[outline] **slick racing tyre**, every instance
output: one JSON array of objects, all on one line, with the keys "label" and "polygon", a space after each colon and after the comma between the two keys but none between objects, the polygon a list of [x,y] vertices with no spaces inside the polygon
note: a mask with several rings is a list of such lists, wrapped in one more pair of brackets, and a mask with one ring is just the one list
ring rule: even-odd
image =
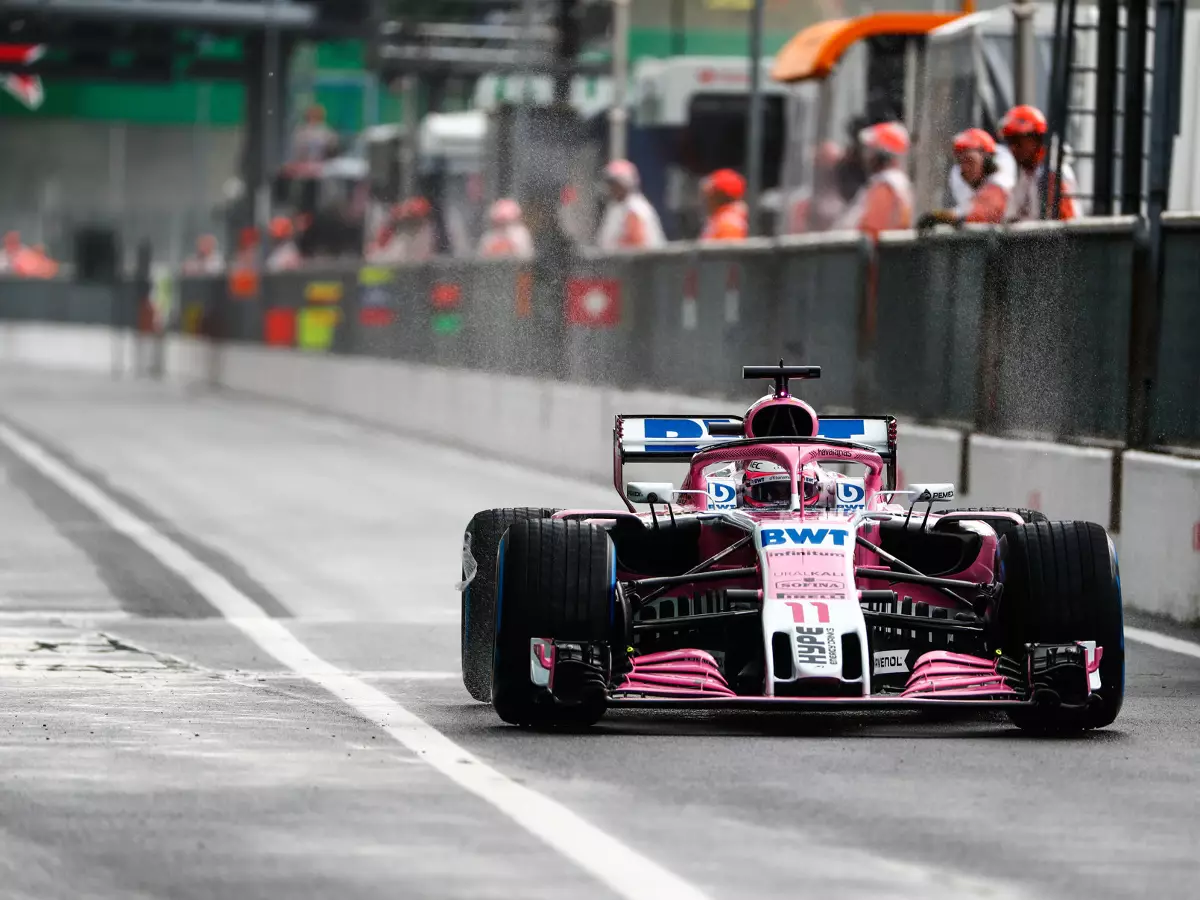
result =
[{"label": "slick racing tyre", "polygon": [[1011,718],[1021,728],[1043,732],[1060,732],[1103,727],[1114,721],[1122,707],[1124,688],[1124,650],[1122,597],[1116,554],[1105,530],[1097,524],[1082,522],[1041,522],[1015,527],[1000,542],[1000,576],[1004,586],[999,603],[998,626],[1003,654],[1023,661],[1025,643],[1070,644],[1079,641],[1095,641],[1103,650],[1101,658],[1099,700],[1078,711],[1050,706],[1012,711]]},{"label": "slick racing tyre", "polygon": [[585,727],[595,723],[605,712],[607,683],[615,609],[615,549],[605,529],[576,521],[541,519],[514,524],[505,535],[501,549],[492,691],[492,703],[501,719],[514,725],[546,727]]},{"label": "slick racing tyre", "polygon": [[946,512],[976,512],[980,513],[979,519],[992,527],[999,538],[1019,526],[1009,518],[1004,516],[989,516],[988,513],[1014,513],[1018,515],[1028,524],[1049,521],[1047,517],[1039,511],[1023,508],[979,507],[970,507],[951,510]]},{"label": "slick racing tyre", "polygon": [[[504,533],[513,523],[552,516],[556,510],[539,508],[506,508],[481,511],[474,516],[468,525],[464,536],[463,585],[461,592],[461,647],[463,680],[468,693],[479,702],[490,702],[496,586],[497,552]],[[474,574],[467,570],[474,567]]]}]

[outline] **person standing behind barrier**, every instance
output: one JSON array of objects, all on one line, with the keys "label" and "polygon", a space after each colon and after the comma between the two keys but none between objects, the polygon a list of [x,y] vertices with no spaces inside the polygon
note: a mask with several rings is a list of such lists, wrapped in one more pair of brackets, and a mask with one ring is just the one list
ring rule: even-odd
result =
[{"label": "person standing behind barrier", "polygon": [[529,231],[523,221],[521,208],[515,200],[505,198],[494,201],[489,210],[489,229],[480,237],[479,254],[484,257],[499,258],[530,259],[534,256],[533,241]]},{"label": "person standing behind barrier", "polygon": [[327,125],[325,110],[320,104],[312,104],[305,112],[304,121],[293,132],[288,163],[293,169],[306,165],[311,166],[329,159],[336,152],[338,141],[336,133]]},{"label": "person standing behind barrier", "polygon": [[741,175],[731,169],[722,169],[714,172],[702,183],[702,190],[708,210],[708,218],[700,237],[701,241],[745,240],[749,233],[749,219],[747,207],[743,201],[745,190],[745,181]]},{"label": "person standing behind barrier", "polygon": [[369,245],[365,255],[369,261],[379,263],[399,261],[399,257],[397,239],[403,234],[406,211],[404,203],[396,203],[391,206],[384,221],[380,225]]},{"label": "person standing behind barrier", "polygon": [[[996,171],[991,179],[1002,187],[1010,197],[1017,181],[1017,165],[1011,153],[1003,142],[998,143],[993,139],[996,149],[993,158]],[[961,166],[957,162],[952,166],[948,179],[948,188],[955,208],[965,215],[974,202],[975,190],[963,177]],[[978,129],[986,134],[986,130]],[[989,139],[994,136],[988,134]]]},{"label": "person standing behind barrier", "polygon": [[23,277],[28,277],[37,267],[31,250],[23,244],[20,233],[16,231],[9,231],[4,235],[3,250],[0,254],[0,273]]},{"label": "person standing behind barrier", "polygon": [[1074,198],[1076,183],[1074,173],[1064,161],[1061,182],[1049,166],[1046,142],[1047,122],[1042,112],[1033,106],[1019,104],[1008,111],[1001,123],[1001,136],[1011,151],[1018,167],[1016,184],[1011,195],[1006,214],[1007,221],[1033,221],[1045,218],[1064,220],[1076,218],[1078,214]]},{"label": "person standing behind barrier", "polygon": [[882,231],[908,229],[912,224],[913,190],[911,182],[904,169],[904,162],[910,147],[909,135],[904,125],[898,122],[887,122],[869,126],[860,133],[859,141],[865,169],[869,173],[867,181],[838,223],[840,227],[854,228],[875,239]]},{"label": "person standing behind barrier", "polygon": [[407,201],[410,227],[410,234],[407,242],[406,261],[419,262],[429,260],[437,254],[437,236],[430,203],[425,197],[415,197]]},{"label": "person standing behind barrier", "polygon": [[649,249],[662,246],[666,241],[658,214],[640,190],[640,179],[636,167],[626,159],[611,161],[602,171],[609,195],[609,199],[597,236],[596,243],[599,249],[610,252],[620,249]]},{"label": "person standing behind barrier", "polygon": [[220,274],[224,269],[224,263],[218,251],[218,246],[216,237],[210,234],[205,234],[197,238],[195,252],[184,261],[182,268],[184,275],[195,276]]},{"label": "person standing behind barrier", "polygon": [[980,128],[970,128],[956,135],[953,146],[961,176],[972,192],[954,209],[933,211],[922,215],[917,228],[922,229],[939,224],[959,225],[965,222],[984,224],[999,224],[1004,221],[1009,200],[1009,191],[995,161],[997,146],[992,136]]},{"label": "person standing behind barrier", "polygon": [[784,233],[795,234],[826,231],[831,229],[846,210],[846,202],[842,196],[838,181],[838,168],[843,158],[842,149],[833,141],[825,141],[817,149],[814,160],[813,181],[811,189],[802,189],[794,193],[789,200]]},{"label": "person standing behind barrier", "polygon": [[414,197],[394,206],[389,221],[382,227],[373,247],[368,254],[368,259],[372,262],[386,265],[407,262],[419,262],[432,258],[436,249],[436,237],[431,216],[432,207],[424,197]]},{"label": "person standing behind barrier", "polygon": [[283,216],[273,218],[269,227],[272,246],[265,263],[266,270],[270,272],[277,272],[298,269],[302,264],[303,260],[294,238],[294,228],[291,220]]},{"label": "person standing behind barrier", "polygon": [[232,296],[240,298],[250,298],[258,295],[259,285],[259,247],[260,235],[255,227],[244,227],[239,234],[238,248],[231,262],[229,273],[229,291]]}]

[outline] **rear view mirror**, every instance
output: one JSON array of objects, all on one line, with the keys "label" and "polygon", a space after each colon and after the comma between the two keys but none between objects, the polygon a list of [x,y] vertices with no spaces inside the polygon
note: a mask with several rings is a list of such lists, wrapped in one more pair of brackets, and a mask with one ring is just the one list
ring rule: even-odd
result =
[{"label": "rear view mirror", "polygon": [[653,504],[669,504],[676,489],[672,482],[631,482],[626,485],[626,496],[632,503]]}]

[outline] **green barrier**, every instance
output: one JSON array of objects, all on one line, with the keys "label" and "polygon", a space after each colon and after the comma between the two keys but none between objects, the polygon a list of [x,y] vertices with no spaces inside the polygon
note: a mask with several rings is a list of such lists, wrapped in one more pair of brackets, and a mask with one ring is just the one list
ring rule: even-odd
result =
[{"label": "green barrier", "polygon": [[[443,260],[393,267],[332,265],[264,276],[246,298],[232,298],[226,277],[180,278],[174,327],[187,333],[291,347],[307,352],[356,354],[594,384],[721,396],[741,402],[761,390],[738,379],[740,365],[778,360],[822,365],[823,379],[803,385],[803,395],[820,410],[885,412],[994,432],[1123,439],[1127,429],[1134,260],[1134,222],[1127,218],[987,230],[887,235],[874,247],[852,232],[712,246],[677,244],[653,252],[537,260]],[[1200,441],[1200,354],[1195,257],[1200,248],[1200,219],[1169,223],[1164,248],[1164,295],[1156,380],[1150,393],[1154,441]],[[0,318],[131,325],[134,307],[129,290],[51,282],[0,281]]]},{"label": "green barrier", "polygon": [[986,330],[989,364],[983,426],[998,433],[1026,432],[1052,437],[1079,435],[1123,440],[1126,434],[1131,300],[1134,282],[1134,218],[1083,221],[1062,226],[1052,223],[1036,223],[1001,231],[996,247],[996,294]]},{"label": "green barrier", "polygon": [[1200,298],[1200,217],[1190,216],[1168,217],[1164,225],[1164,270],[1162,314],[1157,357],[1157,372],[1151,391],[1151,441],[1158,445],[1200,444]]},{"label": "green barrier", "polygon": [[995,238],[991,232],[966,230],[917,237],[909,234],[883,235],[877,247],[873,307],[869,300],[865,316],[875,315],[868,356],[874,361],[870,388],[871,408],[928,422],[967,425],[975,418],[976,388],[986,276]]}]

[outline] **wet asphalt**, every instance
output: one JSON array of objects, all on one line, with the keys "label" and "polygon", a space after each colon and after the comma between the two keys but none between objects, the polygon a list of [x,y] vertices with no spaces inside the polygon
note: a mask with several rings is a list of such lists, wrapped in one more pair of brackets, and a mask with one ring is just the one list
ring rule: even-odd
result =
[{"label": "wet asphalt", "polygon": [[[1195,897],[1200,866],[1200,660],[1130,642],[1126,707],[1113,728],[1067,740],[1028,738],[997,715],[613,713],[589,735],[535,735],[502,726],[487,706],[471,701],[457,680],[460,531],[476,508],[513,505],[610,505],[611,492],[286,407],[170,387],[11,370],[0,373],[0,416],[230,580],[319,656],[381,690],[504,774],[554,799],[714,897]],[[0,898],[611,897],[615,895],[480,799],[461,790],[336,698],[277,663],[226,621],[199,591],[13,454],[0,452]],[[1130,614],[1130,622],[1196,641],[1196,633]]]}]

